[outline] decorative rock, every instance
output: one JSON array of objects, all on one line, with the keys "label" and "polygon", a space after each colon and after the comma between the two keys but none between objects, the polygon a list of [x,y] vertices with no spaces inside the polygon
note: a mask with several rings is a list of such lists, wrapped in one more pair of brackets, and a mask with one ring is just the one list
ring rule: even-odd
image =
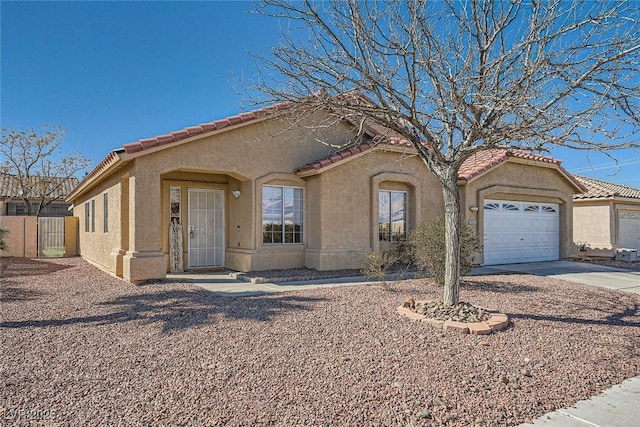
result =
[{"label": "decorative rock", "polygon": [[402,307],[404,308],[408,308],[414,310],[416,307],[416,303],[414,299],[414,298],[409,297],[405,299],[405,300]]},{"label": "decorative rock", "polygon": [[398,313],[413,320],[424,322],[438,327],[442,327],[445,331],[453,331],[458,333],[478,335],[484,335],[504,329],[508,325],[509,319],[505,314],[496,312],[482,308],[476,307],[468,303],[462,302],[455,306],[449,306],[440,301],[416,301],[412,298],[407,298],[404,302],[402,306],[397,307]]},{"label": "decorative rock", "polygon": [[439,405],[444,407],[444,408],[448,409],[448,407],[443,400],[442,400],[440,396],[435,396],[433,400],[434,402],[435,403]]},{"label": "decorative rock", "polygon": [[520,374],[527,377],[531,377],[531,375],[530,371],[526,368],[523,368],[520,370]]},{"label": "decorative rock", "polygon": [[431,412],[425,411],[421,411],[416,415],[418,419],[431,419],[432,417],[430,413]]},{"label": "decorative rock", "polygon": [[479,392],[480,391],[477,387],[473,386],[469,388],[469,390],[475,393],[475,392]]},{"label": "decorative rock", "polygon": [[507,376],[503,374],[499,376],[499,382],[506,385],[509,383],[509,380]]}]

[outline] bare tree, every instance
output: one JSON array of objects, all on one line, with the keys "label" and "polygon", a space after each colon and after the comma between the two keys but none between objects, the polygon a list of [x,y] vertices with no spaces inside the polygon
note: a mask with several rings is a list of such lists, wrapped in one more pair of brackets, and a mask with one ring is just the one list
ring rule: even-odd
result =
[{"label": "bare tree", "polygon": [[21,200],[25,203],[27,215],[39,215],[44,208],[58,198],[57,195],[70,180],[76,180],[75,175],[90,165],[91,160],[78,153],[74,155],[60,156],[61,145],[64,140],[64,130],[58,126],[49,128],[45,126],[41,134],[32,129],[26,130],[2,128],[2,143],[0,147],[0,163],[16,183]]},{"label": "bare tree", "polygon": [[408,139],[424,162],[441,182],[445,206],[446,228],[446,265],[444,301],[454,306],[459,300],[460,205],[457,182],[458,171],[463,161],[475,151],[503,147],[545,151],[558,146],[605,152],[617,148],[638,148],[640,83],[639,70],[639,2],[596,2],[553,0],[509,1],[494,0],[382,2],[349,0],[307,1],[263,0],[256,8],[256,12],[281,19],[284,28],[280,43],[259,60],[265,67],[251,88],[261,94],[260,102],[288,102],[307,110],[320,109],[331,111],[337,118],[361,123],[364,116]]}]

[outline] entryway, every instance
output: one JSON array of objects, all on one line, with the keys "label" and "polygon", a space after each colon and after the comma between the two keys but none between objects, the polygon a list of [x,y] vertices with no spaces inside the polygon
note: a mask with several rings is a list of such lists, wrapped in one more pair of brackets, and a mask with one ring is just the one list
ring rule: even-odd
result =
[{"label": "entryway", "polygon": [[192,189],[188,193],[188,228],[187,232],[188,248],[188,264],[189,268],[223,267],[225,261],[224,214],[224,191],[212,189]]}]

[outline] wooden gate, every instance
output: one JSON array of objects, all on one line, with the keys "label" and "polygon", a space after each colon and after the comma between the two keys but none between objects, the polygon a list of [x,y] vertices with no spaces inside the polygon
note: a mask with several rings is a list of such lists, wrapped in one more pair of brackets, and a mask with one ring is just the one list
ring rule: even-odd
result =
[{"label": "wooden gate", "polygon": [[40,217],[38,220],[38,257],[42,258],[61,257],[65,257],[65,217]]}]

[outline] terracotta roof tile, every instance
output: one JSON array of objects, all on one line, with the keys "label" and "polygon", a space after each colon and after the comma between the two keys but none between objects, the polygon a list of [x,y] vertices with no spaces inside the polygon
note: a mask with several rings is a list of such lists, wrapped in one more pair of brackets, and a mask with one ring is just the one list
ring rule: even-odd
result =
[{"label": "terracotta roof tile", "polygon": [[[74,193],[81,187],[81,185],[87,182],[107,168],[111,164],[117,161],[119,157],[116,150],[112,151],[104,158],[87,174],[83,178],[69,193],[67,197],[71,196]],[[138,151],[142,151],[142,147],[140,145],[136,145],[132,148]]]},{"label": "terracotta roof tile", "polygon": [[490,149],[476,152],[464,161],[459,171],[458,178],[464,180],[468,180],[505,161],[511,157],[516,158],[560,165],[562,161],[550,157],[521,150],[513,149]]},{"label": "terracotta roof tile", "polygon": [[[68,178],[56,177],[48,178],[49,189],[46,191],[51,191],[50,198],[54,199],[66,197],[74,188],[78,183],[78,179],[74,177]],[[22,196],[19,180],[13,175],[5,173],[0,173],[0,198],[14,198]],[[41,181],[45,178],[38,176],[32,176],[27,182],[26,186],[30,188],[39,186]],[[60,188],[55,188],[58,184]]]},{"label": "terracotta roof tile", "polygon": [[574,175],[574,177],[588,190],[583,193],[574,195],[574,199],[584,199],[607,198],[620,197],[625,198],[640,199],[640,189],[619,184],[582,176]]},{"label": "terracotta roof tile", "polygon": [[[561,161],[550,157],[532,153],[521,150],[509,149],[494,149],[492,150],[485,150],[476,152],[466,160],[461,167],[459,173],[459,179],[468,180],[497,165],[505,161],[511,157],[561,165]],[[377,144],[371,143],[364,143],[359,145],[342,150],[327,158],[321,159],[298,168],[295,172],[301,172],[309,170],[318,170],[344,159],[371,149]],[[393,138],[389,140],[385,140],[384,144],[406,146],[410,146],[409,142],[403,138]]]},{"label": "terracotta roof tile", "polygon": [[302,172],[312,170],[318,170],[340,161],[358,154],[372,149],[377,144],[367,142],[341,150],[330,156],[308,164],[296,169],[295,172]]},{"label": "terracotta roof tile", "polygon": [[249,122],[265,116],[268,114],[284,110],[290,107],[290,103],[282,103],[276,105],[262,108],[252,111],[201,124],[172,132],[168,134],[143,139],[130,143],[124,144],[123,147],[127,154],[131,154],[155,147],[168,144],[174,143],[184,139],[205,133]]}]

